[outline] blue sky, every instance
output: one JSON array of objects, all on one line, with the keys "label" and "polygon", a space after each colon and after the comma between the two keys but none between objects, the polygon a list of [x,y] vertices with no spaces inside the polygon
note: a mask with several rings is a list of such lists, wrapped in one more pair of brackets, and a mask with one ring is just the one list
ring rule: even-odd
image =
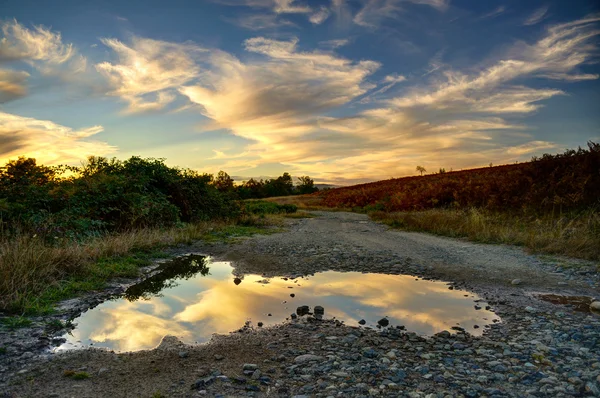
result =
[{"label": "blue sky", "polygon": [[599,65],[600,7],[596,1],[404,0],[316,0],[74,1],[41,2],[24,0],[2,0],[0,19],[0,163],[22,155],[34,157],[44,164],[80,164],[89,154],[122,158],[134,155],[165,158],[168,164],[214,173],[222,169],[241,179],[260,176],[276,176],[286,171],[294,175],[309,175],[319,182],[346,184],[416,174],[415,167],[457,169],[527,160],[532,156],[585,145],[588,140],[600,141],[600,96]]}]

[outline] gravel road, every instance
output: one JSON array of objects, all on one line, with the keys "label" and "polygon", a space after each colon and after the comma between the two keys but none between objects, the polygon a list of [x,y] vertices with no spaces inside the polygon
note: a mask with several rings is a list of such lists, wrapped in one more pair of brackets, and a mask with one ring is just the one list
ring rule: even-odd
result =
[{"label": "gravel road", "polygon": [[[209,345],[189,346],[170,336],[155,350],[121,354],[91,349],[61,354],[48,354],[40,350],[53,339],[40,331],[42,320],[29,328],[14,332],[3,331],[0,341],[7,349],[0,357],[0,397],[42,396],[63,397],[198,397],[202,396],[337,397],[387,396],[392,397],[547,397],[600,396],[600,317],[589,312],[576,312],[572,308],[540,301],[536,295],[543,292],[599,298],[598,264],[563,258],[533,256],[516,247],[477,244],[424,234],[395,231],[371,221],[364,215],[340,212],[314,212],[315,218],[292,220],[284,232],[258,236],[230,244],[198,244],[181,250],[202,252],[234,263],[237,274],[262,273],[267,277],[309,274],[323,270],[356,271],[392,274],[407,274],[452,282],[455,289],[469,289],[484,298],[502,319],[502,323],[492,325],[481,338],[462,331],[425,337],[397,328],[370,330],[334,321],[319,321],[310,316],[270,328],[256,329],[249,325],[229,335],[215,335]],[[98,296],[89,296],[70,306],[70,315],[98,302]],[[65,371],[83,372],[91,377],[79,380],[65,376]]]}]

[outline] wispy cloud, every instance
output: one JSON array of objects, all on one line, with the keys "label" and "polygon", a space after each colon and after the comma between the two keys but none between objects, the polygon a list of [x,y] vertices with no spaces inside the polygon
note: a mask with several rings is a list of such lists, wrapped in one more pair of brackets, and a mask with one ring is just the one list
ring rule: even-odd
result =
[{"label": "wispy cloud", "polygon": [[542,21],[547,15],[549,8],[548,6],[542,6],[534,11],[523,23],[523,25],[534,25]]},{"label": "wispy cloud", "polygon": [[75,57],[76,51],[72,44],[64,44],[60,33],[56,33],[42,26],[36,26],[32,29],[28,29],[14,20],[2,23],[1,28],[3,37],[0,43],[0,61],[14,60],[35,61],[41,61],[53,64],[62,64]]},{"label": "wispy cloud", "polygon": [[27,92],[25,84],[26,81],[29,76],[29,73],[22,71],[7,70],[0,69],[0,104],[25,96]]},{"label": "wispy cloud", "polygon": [[322,6],[319,10],[310,15],[309,20],[312,23],[316,25],[322,24],[325,20],[327,20],[330,14],[329,8]]},{"label": "wispy cloud", "polygon": [[481,16],[480,19],[485,19],[494,18],[502,14],[506,11],[506,7],[504,6],[498,6],[498,7],[487,13]]},{"label": "wispy cloud", "polygon": [[321,41],[319,43],[319,47],[326,49],[330,49],[331,50],[347,45],[350,41],[349,39],[335,39],[331,40]]},{"label": "wispy cloud", "polygon": [[[0,39],[0,65],[5,63],[21,61],[35,68],[44,75],[57,76],[65,80],[71,80],[73,76],[86,70],[87,59],[78,53],[74,45],[63,43],[60,32],[54,32],[42,26],[34,26],[31,30],[15,20],[10,20],[0,23],[0,29],[3,35]],[[11,69],[0,69],[0,103],[8,101],[25,96],[27,92],[26,81],[29,76],[28,72]]]},{"label": "wispy cloud", "polygon": [[60,125],[48,120],[41,120],[0,112],[0,163],[4,164],[7,160],[20,156],[26,156],[36,158],[40,163],[49,164],[75,164],[90,155],[107,155],[117,149],[104,142],[91,140],[89,138],[103,131],[102,125],[79,129],[74,129]]},{"label": "wispy cloud", "polygon": [[133,37],[130,46],[116,39],[102,39],[102,43],[112,50],[118,56],[118,63],[103,62],[96,65],[96,70],[105,77],[110,87],[109,94],[120,97],[129,103],[128,112],[139,112],[162,109],[173,101],[178,88],[197,77],[200,70],[192,56],[205,50],[193,44],[180,44],[137,37]]},{"label": "wispy cloud", "polygon": [[354,22],[359,25],[367,27],[377,27],[380,25],[381,21],[387,18],[397,18],[400,12],[404,11],[402,7],[404,3],[410,3],[424,5],[432,7],[440,11],[443,11],[447,9],[449,1],[445,0],[368,0],[364,6],[354,17]]},{"label": "wispy cloud", "polygon": [[227,21],[243,28],[256,31],[259,30],[280,28],[285,26],[296,27],[294,23],[278,16],[277,14],[253,14],[249,15],[245,15],[232,19],[226,19]]},{"label": "wispy cloud", "polygon": [[181,93],[203,107],[205,115],[214,121],[213,128],[228,128],[239,136],[266,144],[284,143],[286,139],[301,136],[315,129],[314,117],[320,113],[336,108],[365,93],[371,86],[364,80],[380,66],[377,62],[369,61],[354,62],[331,53],[297,51],[298,40],[280,41],[259,37],[246,40],[245,47],[247,51],[264,55],[264,58],[246,64],[228,53],[211,51],[210,68],[202,76],[200,85],[190,85],[181,89]]},{"label": "wispy cloud", "polygon": [[549,28],[545,37],[532,45],[521,43],[515,46],[509,53],[512,57],[500,60],[478,73],[470,75],[455,71],[444,71],[445,81],[434,83],[432,90],[414,90],[413,93],[394,100],[394,105],[403,108],[421,106],[442,109],[466,110],[471,109],[479,112],[502,113],[508,112],[527,113],[539,108],[536,102],[561,94],[562,90],[552,89],[536,89],[523,86],[506,86],[512,81],[522,77],[541,77],[550,79],[570,81],[599,78],[595,75],[578,73],[578,68],[593,57],[596,48],[590,40],[600,34],[593,24],[600,21],[600,16],[592,16],[572,22],[554,26]]}]

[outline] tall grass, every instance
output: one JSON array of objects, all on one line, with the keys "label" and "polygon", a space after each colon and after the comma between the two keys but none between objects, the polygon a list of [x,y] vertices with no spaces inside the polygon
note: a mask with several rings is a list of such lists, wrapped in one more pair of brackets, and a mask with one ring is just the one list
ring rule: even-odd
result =
[{"label": "tall grass", "polygon": [[477,242],[510,244],[524,246],[532,252],[562,255],[596,261],[600,260],[600,213],[594,210],[557,216],[548,215],[542,216],[532,216],[493,212],[473,208],[468,210],[434,209],[421,211],[388,213],[380,211],[368,213],[373,219],[403,230],[428,232],[451,237],[464,237]]},{"label": "tall grass", "polygon": [[222,239],[232,235],[247,235],[258,231],[256,226],[273,225],[271,220],[247,216],[241,218],[237,224],[222,222],[210,222],[190,224],[169,228],[145,228],[107,235],[88,240],[82,243],[70,242],[51,246],[38,237],[22,234],[16,236],[0,238],[0,309],[9,312],[33,313],[49,311],[55,301],[69,297],[79,292],[103,287],[107,280],[112,277],[137,275],[139,266],[148,263],[148,252],[182,243],[188,244],[199,239]]}]

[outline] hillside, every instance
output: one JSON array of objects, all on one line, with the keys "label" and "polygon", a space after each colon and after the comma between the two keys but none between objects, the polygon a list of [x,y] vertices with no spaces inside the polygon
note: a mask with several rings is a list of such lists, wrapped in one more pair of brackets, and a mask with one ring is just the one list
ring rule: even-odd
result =
[{"label": "hillside", "polygon": [[435,208],[469,208],[474,207],[497,211],[518,210],[537,213],[557,212],[595,207],[600,204],[600,144],[589,142],[587,149],[569,150],[561,154],[553,155],[546,154],[529,162],[523,163],[393,179],[334,189],[316,194],[322,199],[320,204],[327,207],[354,208],[362,208],[366,210],[401,211],[423,210]]}]

